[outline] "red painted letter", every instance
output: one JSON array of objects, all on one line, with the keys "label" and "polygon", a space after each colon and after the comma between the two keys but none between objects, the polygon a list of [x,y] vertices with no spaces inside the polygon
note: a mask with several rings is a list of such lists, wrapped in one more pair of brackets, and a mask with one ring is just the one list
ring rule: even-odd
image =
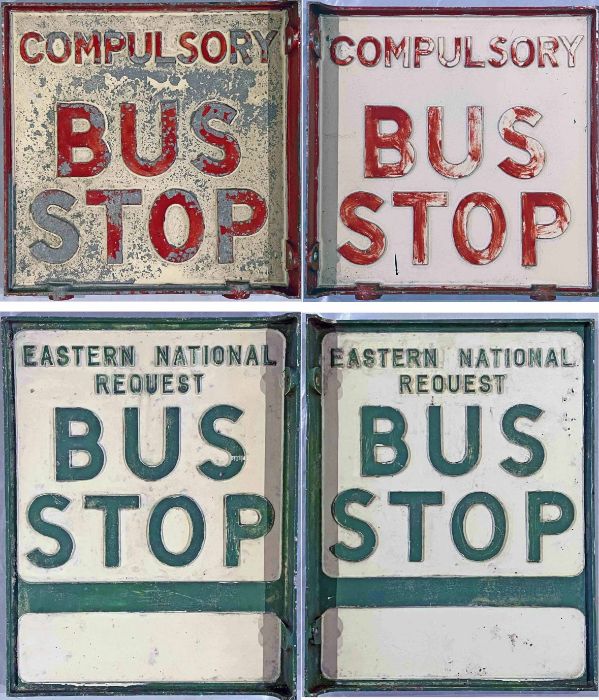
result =
[{"label": "red painted letter", "polygon": [[231,125],[238,112],[232,107],[224,103],[216,102],[205,102],[193,114],[191,120],[191,127],[201,140],[224,151],[223,159],[219,160],[202,154],[191,162],[195,167],[202,172],[209,175],[222,176],[232,173],[239,164],[241,156],[240,146],[236,139],[231,135],[215,129],[210,126],[210,121],[217,119]]},{"label": "red painted letter", "polygon": [[344,36],[338,36],[331,41],[330,50],[330,56],[332,61],[337,65],[347,65],[353,61],[353,56],[348,54],[345,58],[340,57],[337,52],[337,45],[341,43],[345,43],[352,48],[356,44],[350,37]]},{"label": "red painted letter", "polygon": [[468,106],[467,111],[468,141],[468,156],[461,162],[456,164],[448,162],[443,155],[443,107],[432,106],[428,108],[428,154],[430,163],[439,174],[449,178],[461,178],[470,175],[478,166],[482,160],[483,118],[483,108],[479,106]]},{"label": "red painted letter", "polygon": [[[409,140],[412,130],[412,124],[409,114],[402,109],[394,106],[365,106],[365,142],[364,175],[369,178],[384,177],[399,177],[408,173],[414,164],[415,152]],[[392,163],[380,163],[379,158],[379,150],[390,149],[397,150],[401,157],[399,161]],[[379,127],[380,122],[385,120],[394,121],[397,125],[397,129],[391,133],[381,134]]]},{"label": "red painted letter", "polygon": [[166,172],[176,160],[177,152],[177,103],[173,101],[160,101],[161,115],[161,155],[152,160],[140,157],[137,152],[137,131],[136,124],[137,106],[132,103],[121,103],[121,150],[124,163],[133,173],[144,176],[154,176]]},{"label": "red painted letter", "polygon": [[361,265],[367,265],[376,262],[382,255],[385,249],[386,240],[384,232],[375,224],[360,217],[356,214],[356,209],[362,206],[376,212],[383,203],[383,199],[371,193],[360,191],[349,194],[342,202],[340,208],[340,218],[344,225],[351,230],[366,237],[370,242],[369,248],[363,250],[357,247],[352,242],[347,242],[338,248],[338,252],[351,263]]},{"label": "red painted letter", "polygon": [[[105,131],[105,118],[98,108],[90,104],[82,103],[57,103],[57,177],[89,177],[101,173],[110,163],[111,156],[108,146],[102,137]],[[76,149],[86,149],[91,152],[91,158],[85,161],[75,161],[72,152]],[[89,122],[89,128],[84,131],[73,131],[73,122],[76,118]]]},{"label": "red painted letter", "polygon": [[[561,236],[568,226],[571,218],[571,213],[569,205],[565,199],[555,193],[545,192],[523,192],[521,196],[522,218],[522,265],[528,267],[537,265],[536,242],[538,238],[550,239]],[[553,209],[556,214],[552,222],[540,224],[536,222],[535,211],[537,207],[547,207]]]},{"label": "red painted letter", "polygon": [[510,158],[505,159],[497,166],[510,176],[521,179],[531,179],[540,173],[545,163],[545,152],[540,142],[533,138],[515,131],[513,127],[516,122],[521,121],[534,127],[543,116],[533,108],[517,106],[505,111],[499,121],[499,132],[503,140],[507,143],[528,152],[530,156],[528,163],[519,163]]},{"label": "red painted letter", "polygon": [[413,240],[413,264],[425,265],[428,264],[428,223],[427,210],[428,206],[447,206],[448,201],[448,197],[447,193],[439,192],[393,192],[393,202],[394,206],[410,206],[414,209]]},{"label": "red painted letter", "polygon": [[43,54],[39,53],[32,55],[28,54],[27,49],[27,43],[29,40],[33,40],[37,42],[43,41],[43,36],[37,32],[31,31],[25,33],[20,40],[20,46],[19,46],[21,58],[28,64],[35,64],[40,62],[43,58]]},{"label": "red painted letter", "polygon": [[[456,248],[461,256],[472,264],[479,265],[488,264],[498,256],[504,245],[506,230],[506,220],[502,209],[497,200],[487,193],[477,192],[462,198],[455,212],[453,222],[453,235]],[[482,249],[473,248],[470,243],[467,232],[467,221],[472,210],[479,206],[485,208],[489,214],[492,226],[490,241],[486,247]]]},{"label": "red painted letter", "polygon": [[107,235],[107,264],[121,264],[123,260],[122,242],[123,234],[123,205],[140,205],[142,201],[142,191],[137,189],[129,190],[87,190],[86,195],[86,205],[105,205],[106,209]]},{"label": "red painted letter", "polygon": [[[167,262],[182,263],[188,261],[196,254],[202,241],[204,232],[204,223],[202,211],[199,202],[191,192],[179,189],[170,189],[158,196],[151,208],[149,220],[149,229],[150,239],[157,253]],[[181,246],[172,245],[166,235],[164,228],[167,210],[174,205],[178,205],[184,208],[188,217],[189,226],[187,239]]]},{"label": "red painted letter", "polygon": [[[257,233],[265,223],[267,216],[267,206],[265,200],[254,191],[247,189],[222,189],[217,191],[218,249],[218,263],[232,263],[234,259],[233,250],[233,236],[248,236]],[[250,209],[250,216],[242,220],[233,220],[233,205],[244,205]]]}]

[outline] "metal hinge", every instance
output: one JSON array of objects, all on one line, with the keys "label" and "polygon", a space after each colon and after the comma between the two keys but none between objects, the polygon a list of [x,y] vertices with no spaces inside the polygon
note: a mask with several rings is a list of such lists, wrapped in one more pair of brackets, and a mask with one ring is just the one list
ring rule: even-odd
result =
[{"label": "metal hinge", "polygon": [[70,284],[66,283],[53,283],[51,282],[47,284],[49,289],[48,294],[49,299],[53,301],[64,301],[69,300],[74,298],[73,289]]},{"label": "metal hinge", "polygon": [[225,286],[227,291],[222,294],[224,298],[233,299],[245,299],[249,298],[251,291],[251,283],[240,281],[236,282],[232,281],[226,281]]},{"label": "metal hinge", "polygon": [[295,390],[298,384],[298,380],[299,374],[297,368],[292,368],[286,367],[284,370],[284,394],[287,395]]},{"label": "metal hinge", "polygon": [[309,642],[316,646],[320,646],[322,642],[322,617],[320,617],[315,620],[310,627],[309,636]]},{"label": "metal hinge", "polygon": [[307,262],[309,269],[315,272],[319,271],[320,264],[319,243],[314,243],[312,247],[308,251],[308,258]]},{"label": "metal hinge", "polygon": [[287,270],[296,270],[299,266],[299,258],[297,248],[295,244],[292,241],[288,240],[286,242],[286,266]]},{"label": "metal hinge", "polygon": [[310,33],[309,44],[312,51],[318,60],[321,58],[321,45],[320,32],[317,28]]},{"label": "metal hinge", "polygon": [[297,48],[299,44],[299,30],[295,27],[291,25],[287,25],[285,32],[285,53],[289,54]]},{"label": "metal hinge", "polygon": [[381,285],[377,283],[357,283],[354,293],[356,300],[372,300],[379,299],[382,295]]},{"label": "metal hinge", "polygon": [[552,301],[556,299],[557,293],[557,285],[531,285],[530,298],[537,301]]},{"label": "metal hinge", "polygon": [[320,367],[314,367],[309,371],[309,375],[308,379],[309,385],[316,393],[321,394],[322,392],[322,372]]}]

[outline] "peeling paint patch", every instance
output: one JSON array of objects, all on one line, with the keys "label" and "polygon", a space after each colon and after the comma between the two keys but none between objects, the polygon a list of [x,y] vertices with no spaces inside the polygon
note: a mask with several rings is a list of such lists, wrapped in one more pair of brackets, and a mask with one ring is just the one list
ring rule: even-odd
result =
[{"label": "peeling paint patch", "polygon": [[[59,283],[71,286],[222,286],[237,280],[260,286],[286,286],[285,243],[287,226],[286,139],[287,60],[284,48],[286,11],[244,10],[197,12],[58,11],[13,13],[10,38],[14,156],[15,199],[12,262],[14,288],[21,289]],[[175,190],[183,193],[188,206],[196,212],[195,221],[168,216],[165,231],[156,230],[156,211],[161,209],[162,196]],[[252,230],[240,208],[221,198],[219,192],[249,192],[263,206]],[[68,212],[50,206],[36,222],[31,215],[32,202],[48,191],[61,191],[74,200]],[[74,232],[74,253],[50,259],[36,255],[36,251],[62,247],[61,218]],[[93,206],[100,194],[113,191],[111,207]],[[140,192],[128,200],[119,192]],[[221,233],[222,221],[228,222],[227,232]],[[185,245],[170,245],[182,237]],[[185,234],[196,232],[186,243]]]}]

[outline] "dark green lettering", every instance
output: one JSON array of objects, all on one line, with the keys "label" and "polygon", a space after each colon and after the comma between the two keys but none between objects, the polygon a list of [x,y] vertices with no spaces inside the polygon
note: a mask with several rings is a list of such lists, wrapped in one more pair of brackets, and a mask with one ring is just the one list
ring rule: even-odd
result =
[{"label": "dark green lettering", "polygon": [[409,562],[419,562],[423,561],[424,524],[424,507],[427,505],[443,505],[443,494],[441,491],[429,492],[406,492],[397,491],[393,492],[389,492],[389,505],[404,505],[408,507],[409,513]]},{"label": "dark green lettering", "polygon": [[346,507],[353,503],[357,503],[365,507],[369,505],[375,497],[374,493],[358,488],[352,488],[339,493],[332,502],[331,509],[334,520],[342,527],[359,534],[362,542],[356,547],[351,547],[341,542],[331,545],[330,550],[334,556],[341,560],[353,562],[363,561],[370,556],[376,547],[377,539],[376,534],[372,527],[364,521],[349,514]]},{"label": "dark green lettering", "polygon": [[[409,459],[409,451],[403,439],[407,428],[405,419],[400,411],[388,406],[362,406],[360,410],[361,426],[361,476],[384,476],[395,475],[405,468]],[[395,453],[394,458],[388,462],[381,462],[376,459],[376,446],[391,447]],[[375,425],[378,419],[388,419],[392,424],[391,430],[386,432],[376,432]]]},{"label": "dark green lettering", "polygon": [[28,522],[35,531],[44,536],[56,540],[59,549],[53,554],[49,555],[37,548],[27,553],[27,558],[37,567],[48,569],[63,566],[70,558],[74,548],[74,542],[68,531],[58,525],[43,520],[42,515],[45,508],[54,508],[63,512],[69,505],[71,500],[59,494],[43,494],[36,497],[28,507],[27,516]]},{"label": "dark green lettering", "polygon": [[137,476],[146,481],[156,481],[166,476],[172,472],[178,462],[180,451],[180,409],[176,407],[165,407],[164,412],[165,436],[164,441],[164,456],[162,462],[156,465],[150,465],[143,461],[140,455],[139,409],[136,407],[124,409],[124,422],[125,460],[130,470]]},{"label": "dark green lettering", "polygon": [[441,407],[436,405],[430,405],[427,410],[429,435],[428,448],[429,458],[434,468],[441,473],[448,476],[459,476],[467,473],[477,464],[480,458],[480,406],[466,406],[466,445],[463,459],[457,462],[448,461],[443,455],[442,440],[442,420]]},{"label": "dark green lettering", "polygon": [[[66,481],[89,480],[98,475],[104,466],[105,460],[105,454],[99,442],[102,431],[102,424],[99,418],[90,410],[78,407],[68,408],[56,407],[55,412],[55,465],[57,481]],[[73,466],[72,455],[76,452],[86,452],[89,457],[87,464],[83,466]],[[71,435],[71,425],[74,422],[86,423],[87,431],[84,435]]]},{"label": "dark green lettering", "polygon": [[140,506],[140,497],[134,495],[130,496],[124,495],[96,495],[94,496],[85,496],[84,505],[85,509],[96,509],[104,511],[104,563],[106,567],[118,567],[120,564],[120,509],[138,509]]},{"label": "dark green lettering", "polygon": [[224,480],[229,479],[237,475],[245,464],[245,452],[242,446],[234,439],[216,430],[214,424],[217,420],[225,419],[235,423],[243,415],[243,411],[231,405],[217,405],[206,411],[202,417],[199,424],[201,435],[210,445],[225,450],[231,455],[227,464],[223,466],[218,465],[209,459],[198,466],[198,469],[208,477],[215,480]]},{"label": "dark green lettering", "polygon": [[515,428],[516,421],[522,417],[535,422],[544,412],[540,409],[530,404],[518,404],[508,409],[505,413],[502,420],[502,430],[506,438],[512,443],[525,448],[529,451],[530,455],[528,461],[520,462],[510,457],[501,462],[500,466],[513,475],[520,477],[530,476],[542,467],[545,459],[545,451],[541,442],[536,438]]},{"label": "dark green lettering", "polygon": [[[226,540],[225,565],[229,567],[238,566],[240,558],[240,544],[242,540],[257,539],[266,536],[273,526],[275,518],[275,511],[270,501],[262,495],[244,493],[225,495],[225,504]],[[258,522],[250,524],[241,524],[240,514],[242,510],[252,510],[258,514]]]}]

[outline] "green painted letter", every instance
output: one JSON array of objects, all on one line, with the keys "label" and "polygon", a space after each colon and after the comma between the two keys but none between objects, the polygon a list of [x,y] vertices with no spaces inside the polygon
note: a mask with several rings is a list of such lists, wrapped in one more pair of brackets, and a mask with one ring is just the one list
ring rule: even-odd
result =
[{"label": "green painted letter", "polygon": [[[546,535],[557,535],[566,531],[574,522],[575,510],[572,501],[565,495],[559,492],[551,491],[534,491],[527,494],[528,502],[527,506],[528,528],[528,551],[527,560],[531,562],[541,562],[541,538]],[[551,520],[543,520],[542,513],[544,505],[558,506],[560,513],[559,517]]]},{"label": "green painted letter", "polygon": [[42,520],[42,511],[47,508],[53,508],[63,511],[69,506],[70,500],[62,495],[54,494],[43,494],[35,498],[30,505],[27,512],[27,518],[32,528],[43,536],[54,539],[58,544],[58,551],[51,555],[46,554],[38,548],[34,549],[27,554],[27,558],[36,566],[47,569],[61,566],[69,560],[74,548],[73,539],[67,531],[58,525]]},{"label": "green painted letter", "polygon": [[[398,410],[388,406],[366,406],[361,407],[360,411],[361,423],[361,476],[386,476],[398,474],[407,464],[409,457],[409,451],[403,439],[406,429],[406,423],[402,413]],[[391,447],[395,453],[394,458],[388,462],[381,462],[376,459],[376,446]],[[392,424],[391,430],[384,432],[376,432],[375,427],[377,418],[389,420]]]},{"label": "green painted letter", "polygon": [[428,420],[429,440],[428,449],[430,462],[436,470],[447,476],[460,476],[468,472],[475,467],[480,458],[480,406],[466,406],[466,445],[463,459],[458,462],[450,462],[444,458],[442,446],[442,418],[440,406],[432,405],[428,407]]},{"label": "green painted letter", "polygon": [[234,439],[214,429],[215,420],[224,419],[235,422],[243,415],[243,411],[231,405],[217,405],[206,411],[200,421],[200,431],[205,440],[212,445],[230,453],[230,459],[226,465],[220,466],[209,460],[198,466],[199,470],[211,479],[218,480],[230,479],[239,473],[245,462],[245,453],[243,447]]},{"label": "green painted letter", "polygon": [[347,506],[353,503],[357,503],[363,506],[368,506],[376,496],[372,492],[357,488],[352,488],[339,493],[332,502],[331,509],[333,517],[340,526],[358,533],[362,539],[361,544],[356,547],[351,547],[341,542],[331,546],[330,550],[336,558],[347,561],[358,562],[368,558],[376,548],[377,539],[376,534],[372,527],[364,521],[347,513]]},{"label": "green painted letter", "polygon": [[[486,492],[473,492],[464,497],[456,506],[453,512],[451,526],[453,540],[457,549],[466,558],[473,561],[485,561],[494,557],[501,551],[507,534],[506,518],[504,508],[498,499]],[[465,518],[470,508],[476,505],[483,505],[489,510],[493,519],[493,532],[490,542],[485,546],[481,548],[472,547],[466,537],[464,529]]]},{"label": "green painted letter", "polygon": [[146,481],[156,481],[166,476],[172,472],[178,462],[180,450],[180,409],[176,407],[165,407],[164,412],[165,435],[164,446],[164,457],[161,463],[154,465],[150,465],[144,462],[140,456],[139,423],[139,408],[124,408],[124,419],[125,461],[132,472],[140,478]]},{"label": "green painted letter", "polygon": [[531,475],[542,467],[545,459],[545,451],[541,442],[536,438],[515,428],[516,421],[521,417],[535,422],[544,412],[540,409],[530,404],[518,404],[508,409],[505,413],[502,420],[502,430],[506,438],[511,442],[528,450],[530,454],[529,459],[524,462],[517,461],[510,457],[504,460],[500,464],[504,469],[513,475],[523,477]]},{"label": "green painted letter", "polygon": [[[159,561],[170,566],[176,567],[188,565],[197,558],[203,546],[205,537],[205,520],[201,510],[194,500],[184,495],[166,497],[157,503],[151,513],[148,528],[148,540],[151,551]],[[186,549],[178,553],[174,553],[166,549],[163,541],[162,532],[163,521],[168,511],[174,508],[179,508],[186,512],[190,520],[191,536]]]},{"label": "green painted letter", "polygon": [[[266,535],[272,529],[275,518],[275,511],[269,500],[262,495],[245,493],[225,495],[226,548],[225,559],[225,565],[229,567],[238,566],[240,557],[240,542],[245,539],[257,539]],[[250,524],[242,524],[240,516],[242,510],[252,510],[258,514],[258,522]]]},{"label": "green painted letter", "polygon": [[404,492],[397,491],[393,492],[389,492],[389,505],[404,505],[408,507],[409,511],[409,562],[419,562],[423,561],[424,522],[424,506],[429,505],[443,505],[443,494],[441,491],[429,492]]},{"label": "green painted letter", "polygon": [[118,567],[120,564],[120,509],[138,509],[140,505],[140,496],[113,495],[97,495],[95,496],[85,496],[84,505],[85,509],[96,509],[104,511],[104,563],[106,567]]},{"label": "green painted letter", "polygon": [[[56,477],[57,481],[66,481],[89,480],[98,475],[104,466],[105,460],[104,452],[99,442],[102,431],[102,424],[98,417],[90,410],[78,407],[74,408],[57,408],[55,410],[55,455]],[[87,464],[83,466],[73,466],[72,455],[76,452],[86,452],[89,457]],[[74,422],[86,423],[87,431],[84,435],[71,435],[71,425]]]}]

